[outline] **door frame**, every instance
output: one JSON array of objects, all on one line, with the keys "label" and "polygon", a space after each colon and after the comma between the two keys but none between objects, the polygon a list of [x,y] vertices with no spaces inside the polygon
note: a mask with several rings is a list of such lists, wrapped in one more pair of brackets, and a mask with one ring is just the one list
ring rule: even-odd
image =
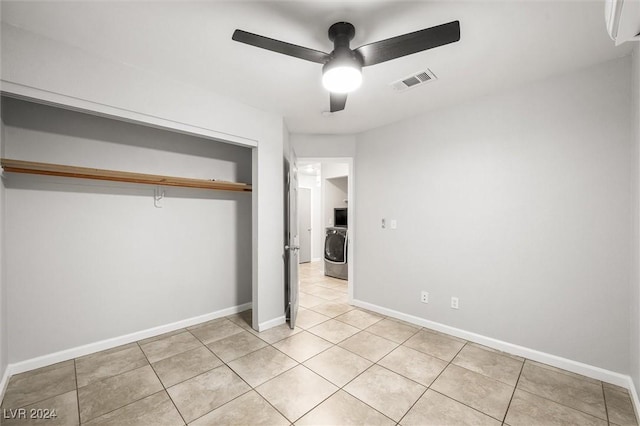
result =
[{"label": "door frame", "polygon": [[[301,194],[306,190],[308,194],[308,199],[309,203],[306,207],[308,215],[309,224],[308,225],[309,231],[303,230],[298,226],[299,246],[300,248],[298,252],[299,262],[302,263],[308,263],[312,261],[312,235],[310,231],[312,230],[312,214],[311,216],[312,208],[312,189],[300,186],[299,179],[298,180],[298,223],[300,226],[301,212],[301,204],[300,200],[302,199]],[[305,262],[301,259],[303,250],[302,237],[303,233],[308,233],[308,255],[309,260]]]},{"label": "door frame", "polygon": [[[355,202],[356,198],[355,183],[355,161],[354,157],[298,157],[296,161],[301,162],[338,163],[344,163],[348,164],[348,193],[347,197],[348,201],[348,217],[347,219],[349,224],[347,233],[348,237],[348,248],[347,252],[348,264],[348,278],[347,282],[348,288],[348,300],[351,305],[354,298],[354,289],[356,281],[355,267],[356,259],[354,255],[356,243],[356,236],[355,215],[356,207]],[[323,255],[320,260],[323,261],[324,257]],[[323,231],[320,235],[324,235]]]}]

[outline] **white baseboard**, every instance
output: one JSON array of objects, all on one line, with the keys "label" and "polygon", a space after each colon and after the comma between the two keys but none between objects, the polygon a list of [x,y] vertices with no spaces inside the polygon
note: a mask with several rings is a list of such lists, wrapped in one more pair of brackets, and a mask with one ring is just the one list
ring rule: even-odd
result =
[{"label": "white baseboard", "polygon": [[[252,302],[224,309],[214,312],[156,327],[76,347],[15,363],[9,364],[2,379],[1,385],[5,386],[9,378],[13,375],[54,364],[115,347],[130,343],[208,321],[248,310],[252,308]],[[5,387],[1,387],[2,393],[0,396],[0,401],[4,396]]]},{"label": "white baseboard", "polygon": [[428,328],[470,341],[505,352],[529,359],[589,377],[629,389],[635,396],[634,402],[638,403],[638,398],[630,377],[626,375],[557,356],[485,336],[460,329],[383,307],[359,300],[353,299],[352,304],[359,307],[420,326]]},{"label": "white baseboard", "polygon": [[2,401],[4,397],[5,392],[8,385],[9,380],[12,374],[11,372],[10,365],[7,365],[3,373],[2,377],[0,381],[0,401]]},{"label": "white baseboard", "polygon": [[271,320],[263,322],[264,323],[259,323],[258,327],[258,331],[261,332],[274,327],[285,323],[286,319],[284,315],[283,316],[275,318]]},{"label": "white baseboard", "polygon": [[634,383],[632,378],[630,376],[628,379],[628,386],[625,386],[628,388],[633,404],[635,412],[636,418],[640,418],[640,400]]}]

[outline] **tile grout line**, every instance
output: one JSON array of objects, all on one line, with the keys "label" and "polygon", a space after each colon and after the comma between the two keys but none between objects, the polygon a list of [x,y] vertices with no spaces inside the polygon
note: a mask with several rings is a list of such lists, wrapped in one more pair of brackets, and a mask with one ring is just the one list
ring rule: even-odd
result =
[{"label": "tile grout line", "polygon": [[[521,391],[528,393],[537,397],[554,403],[570,409],[600,420],[607,421],[601,417],[585,411],[581,409],[574,407],[568,405],[559,401],[551,399],[543,395],[541,395],[532,391],[520,388]],[[525,358],[525,362],[530,360]],[[563,374],[565,373],[557,372],[559,374]],[[597,382],[603,383],[601,380]],[[582,380],[581,378],[577,380]]]},{"label": "tile grout line", "polygon": [[[366,372],[372,367],[378,364],[374,362],[350,351],[345,348],[340,347],[342,349],[343,349],[372,363],[371,365],[341,386],[339,386],[331,381],[327,378],[305,366],[305,367],[325,380],[338,388],[334,393],[308,411],[305,415],[317,407],[332,396],[341,391],[345,392],[347,394],[390,420],[396,422],[388,416],[359,398],[353,395],[346,390],[344,388],[359,377]],[[336,343],[331,347],[339,347]],[[387,352],[383,357],[389,354]],[[332,349],[330,347],[326,350]],[[396,349],[395,347],[392,351]],[[310,359],[314,357],[308,358]]]},{"label": "tile grout line", "polygon": [[[55,394],[36,401],[25,403],[27,405],[17,406],[16,408],[25,408],[31,405],[41,403],[45,401],[62,395],[65,393],[72,391],[71,390],[64,392]],[[75,368],[75,359],[70,359],[53,364],[51,365],[61,364],[67,362],[74,361],[74,370]],[[5,396],[1,402],[3,405],[6,398],[6,392]],[[25,373],[29,373],[31,371],[39,370],[37,369],[33,370],[25,372]],[[9,408],[1,405],[0,406],[5,409]],[[43,367],[41,368],[46,368],[51,366],[52,365]],[[23,372],[18,374],[24,374]],[[77,390],[77,384],[76,386],[76,392]],[[58,368],[63,368],[62,366]]]},{"label": "tile grout line", "polygon": [[[111,376],[102,378],[86,385],[81,388],[85,388],[94,384],[102,382],[143,368],[148,365],[153,369],[150,364],[148,364],[143,366],[135,368],[130,369]],[[159,392],[159,391],[135,400],[99,415],[86,420],[90,421],[130,405],[134,403],[142,400],[146,398]],[[76,390],[78,397],[78,406],[80,411],[79,394],[79,389],[80,388],[76,387]],[[74,363],[74,371],[75,369],[75,363],[76,359],[73,359]],[[76,372],[76,384],[77,387],[77,374]],[[131,342],[134,343],[138,342]],[[146,354],[145,357],[146,360]],[[79,411],[79,417],[80,413]]]},{"label": "tile grout line", "polygon": [[[501,381],[493,378],[458,365],[453,363],[453,361],[466,345],[473,342],[467,341],[465,344],[449,363],[442,371],[433,381],[428,390],[431,390],[445,397],[479,413],[490,418],[500,422],[500,420],[484,412],[479,409],[469,405],[450,396],[432,388],[431,387],[435,382],[440,375],[443,374],[446,369],[449,365],[453,365],[457,367],[471,372],[506,385],[509,386],[508,384]],[[515,384],[514,386],[514,393],[515,391]],[[524,365],[524,358],[523,363]]]},{"label": "tile grout line", "polygon": [[[195,335],[193,336],[200,341],[208,350],[222,362],[224,366],[228,368],[250,388],[248,391],[241,394],[219,406],[205,413],[193,420],[193,422],[226,405],[250,392],[254,392],[261,398],[266,402],[277,412],[284,418],[288,421],[290,420],[257,391],[255,387],[250,384],[227,363],[216,355],[211,348],[210,348]],[[261,340],[267,344],[263,347],[250,352],[239,357],[235,358],[228,362],[232,362],[257,351],[273,345],[261,339],[255,334],[250,333]],[[274,377],[274,378],[296,367],[295,366],[290,369],[288,369]],[[232,321],[231,322],[238,326],[242,328],[242,327]],[[192,379],[193,377],[185,380],[186,381]],[[273,349],[278,350],[275,346]],[[246,332],[248,330],[242,329]],[[288,423],[293,424],[292,421]],[[263,384],[262,382],[258,387]],[[302,365],[299,362],[298,365]],[[221,367],[219,366],[213,369]],[[239,332],[235,334],[240,334]],[[231,337],[230,335],[226,337]],[[294,358],[288,357],[292,359]],[[224,339],[218,339],[223,340]],[[280,339],[283,340],[285,339]],[[209,342],[212,343],[214,342]],[[200,373],[203,374],[205,373]],[[193,376],[196,377],[198,376]]]},{"label": "tile grout line", "polygon": [[[136,342],[140,350],[143,354],[148,363],[149,367],[150,367],[160,383],[165,393],[178,413],[185,425],[187,425],[187,423],[184,417],[173,400],[173,399],[167,390],[167,389],[155,370],[152,365],[145,352],[143,351],[141,346],[139,342]],[[151,396],[150,394],[146,397]]]},{"label": "tile grout line", "polygon": [[78,425],[81,425],[80,409],[79,394],[78,380],[77,371],[76,360],[74,357],[73,361],[74,365],[74,375],[76,387],[76,400],[78,411]]},{"label": "tile grout line", "polygon": [[[444,372],[452,363],[452,362],[464,348],[468,344],[467,340],[463,345],[456,353],[447,364],[441,371],[433,380],[429,386],[427,386],[423,393],[420,396],[409,408],[400,419],[398,422],[399,424],[417,403],[431,387]],[[449,397],[445,395],[447,398],[454,399]],[[435,357],[433,358],[440,359]],[[454,400],[458,402],[460,401]],[[465,405],[467,404],[462,404]]]},{"label": "tile grout line", "polygon": [[[356,376],[350,380],[342,386],[338,386],[320,374],[310,369],[310,368],[294,359],[299,364],[294,367],[283,372],[271,379],[267,380],[267,382],[291,370],[299,365],[302,366],[320,377],[324,380],[338,388],[335,392],[332,393],[327,397],[311,408],[297,419],[296,421],[303,417],[323,403],[331,397],[337,393],[342,390],[343,391],[360,402],[364,404],[380,414],[394,422],[395,421],[383,413],[368,404],[360,399],[349,393],[348,391],[344,390],[345,385],[346,386],[358,377],[363,374],[370,369],[373,365],[377,365],[377,363],[370,360],[352,352],[345,348],[340,347],[337,343],[329,342],[333,345],[303,361],[305,362],[316,356],[321,354],[336,346],[364,359],[372,363],[372,364]],[[292,359],[289,355],[288,355],[272,345],[284,340],[294,336],[299,333],[294,334],[294,335],[286,337],[270,344],[272,347]],[[383,356],[383,358],[400,346],[398,345],[390,351]],[[365,330],[360,328],[353,326],[359,330],[355,335]],[[353,335],[343,339],[339,343],[344,341],[353,336]],[[279,413],[283,415],[288,421],[289,419],[282,413],[276,409]],[[262,395],[256,390],[256,391],[262,398]],[[330,319],[335,319],[335,317],[330,317]],[[342,315],[341,313],[337,316]],[[387,317],[383,317],[383,319],[385,318]],[[351,324],[346,324],[349,325]],[[377,336],[380,337],[382,336]],[[325,340],[327,339],[322,339]]]},{"label": "tile grout line", "polygon": [[[239,374],[230,366],[225,363],[229,369],[230,369],[242,380],[250,387],[250,391],[254,391],[257,395],[265,401],[279,414],[291,424],[293,424],[293,422],[268,400],[259,392],[256,388],[273,379],[280,376],[302,364],[280,351],[276,348],[271,343],[265,342],[269,346],[266,346],[250,353],[237,358],[238,359],[265,348],[270,347],[286,356],[297,363],[293,367],[289,368],[264,382],[259,384],[255,387],[250,384]],[[227,404],[228,402],[218,407],[219,408]],[[273,342],[276,343],[284,339]]]},{"label": "tile grout line", "polygon": [[[371,360],[353,352],[347,348],[342,347],[337,344],[333,344],[336,346],[351,353],[372,363],[372,364],[360,373],[358,374],[339,388],[339,392],[341,390],[360,402],[397,424],[399,424],[399,421],[396,421],[361,399],[354,395],[353,395],[344,388],[366,372],[370,370],[374,365],[387,370],[392,371],[378,364],[379,361],[383,359],[391,353],[401,346],[408,340],[420,331],[420,327],[413,335],[406,339],[403,343],[399,344],[395,343],[398,345],[392,349],[388,352],[383,355],[378,361],[371,361]],[[413,381],[413,380],[400,374],[391,371],[400,376],[409,380]],[[383,316],[383,318],[375,323],[366,328],[368,328],[388,317]],[[355,335],[366,330],[362,328],[359,332],[354,334]],[[375,335],[391,342],[392,341],[381,336]],[[344,339],[339,343],[343,342],[349,338],[354,335]]]},{"label": "tile grout line", "polygon": [[607,404],[606,394],[604,388],[604,384],[605,383],[601,382],[602,394],[604,403],[606,418],[607,423],[610,425],[611,423],[609,417],[608,409]]},{"label": "tile grout line", "polygon": [[507,416],[510,408],[511,408],[511,404],[515,395],[515,393],[517,389],[518,384],[523,372],[525,363],[526,360],[523,360],[518,377],[514,385],[513,391],[502,420],[502,425],[505,425],[506,419]]}]

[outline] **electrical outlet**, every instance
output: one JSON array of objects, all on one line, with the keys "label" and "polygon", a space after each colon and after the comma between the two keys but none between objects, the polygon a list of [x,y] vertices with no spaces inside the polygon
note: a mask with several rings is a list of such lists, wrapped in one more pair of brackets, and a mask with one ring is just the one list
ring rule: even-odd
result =
[{"label": "electrical outlet", "polygon": [[459,309],[459,299],[456,297],[451,297],[451,308],[454,309]]},{"label": "electrical outlet", "polygon": [[425,291],[422,291],[421,294],[421,302],[424,303],[428,303],[429,299],[429,293]]}]

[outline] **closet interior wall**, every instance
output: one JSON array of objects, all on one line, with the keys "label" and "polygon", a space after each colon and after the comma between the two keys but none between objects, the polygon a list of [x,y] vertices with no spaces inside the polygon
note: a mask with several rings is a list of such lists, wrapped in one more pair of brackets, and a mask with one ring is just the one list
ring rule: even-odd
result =
[{"label": "closet interior wall", "polygon": [[[45,355],[240,306],[251,302],[252,252],[252,193],[229,192],[42,176],[5,173],[3,179],[6,190],[4,252],[5,260],[6,318],[9,353],[4,362],[15,363]],[[3,158],[143,173],[252,183],[251,149],[9,98],[2,98]],[[153,193],[164,190],[164,197],[155,206]]]}]

